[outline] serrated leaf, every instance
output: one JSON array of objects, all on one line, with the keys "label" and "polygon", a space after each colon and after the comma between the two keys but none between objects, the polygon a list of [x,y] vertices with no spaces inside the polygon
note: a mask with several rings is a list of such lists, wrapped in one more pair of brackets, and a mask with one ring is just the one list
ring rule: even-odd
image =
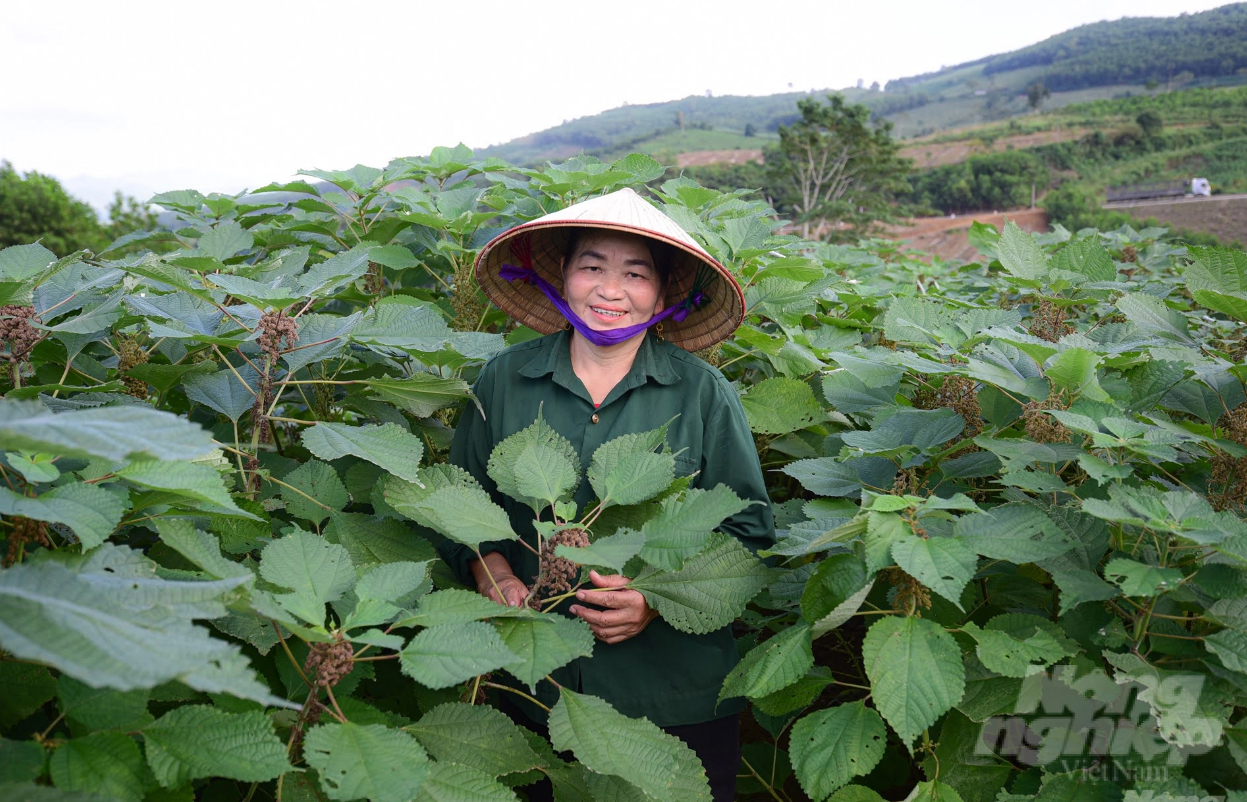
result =
[{"label": "serrated leaf", "polygon": [[1048,272],[1047,258],[1031,233],[1022,231],[1013,221],[1008,220],[997,244],[997,254],[1003,268],[1016,277],[1032,281],[1041,280]]},{"label": "serrated leaf", "polygon": [[227,368],[213,373],[191,372],[182,377],[182,385],[189,399],[205,405],[235,422],[254,405],[258,388],[258,374],[249,366],[245,365],[236,372]]},{"label": "serrated leaf", "polygon": [[251,248],[253,243],[253,236],[237,222],[232,220],[219,223],[204,233],[196,242],[196,250],[224,261],[243,251]]},{"label": "serrated leaf", "polygon": [[977,641],[976,654],[987,669],[1006,677],[1022,678],[1036,673],[1066,656],[1065,651],[1058,641],[1042,629],[1035,628],[1032,634],[1024,638],[1018,638],[1009,633],[990,629],[981,629],[972,622],[967,622],[962,629]]},{"label": "serrated leaf", "polygon": [[421,562],[435,558],[435,551],[429,541],[415,533],[409,525],[395,519],[379,519],[372,515],[336,512],[331,514],[330,519],[324,530],[326,539],[342,545],[347,551],[353,564],[359,567],[371,564],[393,562]]},{"label": "serrated leaf", "polygon": [[1006,560],[1019,564],[1048,558],[1067,552],[1077,544],[1058,528],[1054,522],[1034,505],[1023,503],[1012,503],[998,506],[984,512],[961,516],[954,524],[953,534],[972,551],[992,559]]},{"label": "serrated leaf", "polygon": [[371,398],[387,402],[419,418],[427,417],[444,407],[471,396],[467,383],[463,379],[442,378],[429,373],[418,373],[408,379],[369,379],[362,381],[369,389]]},{"label": "serrated leaf", "polygon": [[143,729],[148,764],[162,787],[174,788],[194,779],[213,776],[253,782],[268,781],[292,769],[287,760],[285,745],[275,734],[272,723],[262,711],[231,713],[209,706],[189,705],[173,709]]},{"label": "serrated leaf", "polygon": [[283,477],[282,481],[294,488],[281,487],[281,496],[289,513],[294,516],[318,524],[327,516],[344,508],[350,500],[344,484],[332,466],[318,460],[309,460]]},{"label": "serrated leaf", "polygon": [[[0,573],[0,642],[13,656],[43,662],[83,682],[123,690],[152,687],[175,678],[197,690],[224,692],[270,704],[288,706],[259,682],[236,645],[210,637],[207,630],[192,624],[192,617],[215,617],[225,614],[219,598],[237,587],[241,579],[206,582],[173,582],[154,578],[155,565],[148,563],[147,576],[80,566],[76,571],[52,562],[18,565]],[[109,550],[105,545],[91,555]],[[115,553],[132,553],[118,548]]]},{"label": "serrated leaf", "polygon": [[222,556],[218,539],[213,535],[198,529],[189,520],[167,517],[162,517],[156,521],[157,531],[164,543],[202,569],[211,577],[221,579],[236,577],[251,577],[251,573],[246,567]]},{"label": "serrated leaf", "polygon": [[429,627],[415,635],[400,653],[400,665],[404,674],[432,689],[446,688],[476,676],[518,663],[520,658],[508,649],[493,626],[479,621],[442,624]]},{"label": "serrated leaf", "polygon": [[930,620],[914,617],[886,616],[872,625],[863,642],[862,655],[865,670],[871,682],[872,694],[877,708],[908,748],[915,738],[961,699],[964,689],[964,669],[957,643],[940,625]]},{"label": "serrated leaf", "polygon": [[138,746],[132,738],[120,733],[96,733],[85,737],[71,739],[56,749],[49,760],[49,771],[56,788],[66,791],[78,791],[92,793],[121,802],[140,802],[148,778]]},{"label": "serrated leaf", "polygon": [[942,408],[935,410],[903,410],[878,423],[869,431],[850,431],[840,435],[845,444],[868,453],[878,453],[889,452],[908,447],[924,450],[946,442],[960,434],[965,427],[965,420],[951,409]]},{"label": "serrated leaf", "polygon": [[741,400],[752,431],[761,434],[786,434],[826,420],[826,412],[814,397],[812,389],[805,382],[785,377],[777,377],[764,380],[749,388]]},{"label": "serrated leaf", "polygon": [[564,688],[549,717],[550,740],[555,749],[571,751],[581,763],[594,772],[616,776],[638,787],[659,802],[710,802],[710,791],[704,768],[694,752],[679,739],[662,731],[646,719],[634,719],[623,716],[598,697],[576,693]]},{"label": "serrated leaf", "polygon": [[580,463],[575,447],[544,421],[539,408],[537,419],[533,424],[501,441],[492,451],[486,469],[500,492],[528,505],[537,513],[546,507],[571,498],[580,483]]},{"label": "serrated leaf", "polygon": [[1186,344],[1195,344],[1189,335],[1186,318],[1179,311],[1168,308],[1162,300],[1145,293],[1132,293],[1117,299],[1116,306],[1129,321],[1137,325],[1142,331],[1169,340]]},{"label": "serrated leaf", "polygon": [[817,624],[860,591],[868,584],[866,568],[862,560],[853,554],[833,554],[820,561],[806,584],[801,597],[801,615],[810,624]]},{"label": "serrated leaf", "polygon": [[719,693],[718,701],[728,698],[742,696],[753,698],[765,696],[788,686],[807,674],[814,664],[810,625],[803,621],[784,629],[778,634],[749,651],[743,658],[728,674]]},{"label": "serrated leaf", "polygon": [[348,455],[353,455],[372,463],[409,482],[419,483],[419,463],[424,451],[423,441],[394,423],[364,426],[322,422],[302,430],[302,444],[314,455],[322,460],[329,461]]},{"label": "serrated leaf", "polygon": [[605,506],[636,504],[651,498],[667,488],[675,477],[675,458],[665,449],[661,451],[667,440],[667,423],[650,431],[622,435],[599,446],[589,461],[588,480],[593,490]]},{"label": "serrated leaf", "polygon": [[907,573],[942,596],[959,609],[963,609],[960,602],[961,593],[975,573],[977,562],[977,556],[958,539],[946,537],[935,537],[923,538],[916,535],[906,535],[892,544],[891,553],[897,564]]},{"label": "serrated leaf", "polygon": [[493,777],[529,770],[539,765],[540,760],[530,747],[520,728],[498,709],[489,706],[458,703],[446,703],[433,708],[413,724],[406,726],[404,730],[413,735],[433,757],[440,761],[453,761],[486,773]]},{"label": "serrated leaf", "polygon": [[32,782],[44,773],[45,756],[44,747],[33,741],[15,741],[0,737],[0,795],[3,795],[7,783]]},{"label": "serrated leaf", "polygon": [[428,774],[428,758],[416,739],[406,733],[377,724],[363,726],[349,722],[325,724],[309,729],[304,744],[305,762],[318,772],[323,790],[330,799],[341,800],[368,799],[374,802],[410,802],[421,787]]},{"label": "serrated leaf", "polygon": [[499,619],[495,626],[504,644],[520,659],[505,666],[506,671],[531,688],[548,674],[579,657],[589,657],[592,653],[595,641],[592,632],[583,620],[556,615],[538,617],[520,617]]},{"label": "serrated leaf", "polygon": [[222,475],[212,466],[200,463],[147,460],[136,460],[118,472],[118,476],[139,486],[166,491],[183,497],[206,502],[236,513],[244,518],[253,516],[237,507],[233,499],[225,489]]},{"label": "serrated leaf", "polygon": [[571,560],[577,564],[608,568],[617,573],[621,573],[626,562],[638,554],[647,541],[645,535],[638,531],[630,529],[622,529],[612,535],[595,540],[588,547],[572,547],[560,544],[555,547],[556,556]]},{"label": "serrated leaf", "polygon": [[292,593],[278,594],[274,597],[288,611],[313,626],[323,626],[325,622],[325,604],[339,599],[355,584],[355,573],[345,548],[303,531],[297,531],[268,544],[261,553],[260,574],[264,579],[278,586],[291,589]]},{"label": "serrated leaf", "polygon": [[1111,402],[1111,397],[1100,386],[1097,375],[1097,368],[1101,362],[1100,355],[1084,349],[1074,347],[1057,354],[1048,362],[1044,373],[1055,385],[1068,391],[1072,397],[1080,396],[1103,402]]},{"label": "serrated leaf", "polygon": [[794,770],[803,790],[814,800],[822,800],[857,776],[869,774],[882,758],[886,739],[886,730],[880,715],[859,701],[811,713],[795,723],[791,732],[789,751]]},{"label": "serrated leaf", "polygon": [[686,559],[701,551],[715,528],[728,518],[756,503],[740,499],[730,488],[721,484],[709,490],[691,488],[681,497],[670,497],[663,500],[656,515],[645,522],[641,530],[646,542],[640,552],[641,558],[651,565],[669,571],[679,570]]},{"label": "serrated leaf", "polygon": [[1175,589],[1184,578],[1182,570],[1175,568],[1162,568],[1122,558],[1115,558],[1106,564],[1104,570],[1105,576],[1119,585],[1126,596],[1139,597],[1152,596],[1162,591]]},{"label": "serrated leaf", "polygon": [[0,513],[12,516],[22,516],[35,520],[64,524],[72,529],[86,551],[99,546],[116,528],[126,510],[126,505],[122,498],[97,486],[83,483],[72,483],[57,487],[32,499],[20,495],[0,486]]},{"label": "serrated leaf", "polygon": [[149,693],[146,689],[119,691],[107,688],[94,688],[67,675],[57,679],[57,694],[59,698],[61,711],[67,718],[90,731],[115,729],[136,730],[149,723],[153,720],[147,708]]},{"label": "serrated leaf", "polygon": [[430,764],[429,771],[414,802],[516,802],[517,798],[513,791],[479,770],[455,763],[438,761]]},{"label": "serrated leaf", "polygon": [[399,511],[408,514],[409,510],[420,515],[423,521],[416,517],[417,522],[425,523],[450,539],[473,548],[486,541],[514,540],[519,538],[512,529],[506,512],[494,502],[486,492],[478,486],[456,485],[439,488],[406,509],[396,501],[391,501]]},{"label": "serrated leaf", "polygon": [[662,572],[650,569],[641,572],[630,584],[631,589],[640,591],[665,620],[679,631],[703,635],[727,625],[738,616],[766,582],[766,568],[735,539],[716,532],[710,539],[704,551],[686,562],[679,572]]},{"label": "serrated leaf", "polygon": [[1050,266],[1055,270],[1082,274],[1090,282],[1113,281],[1116,277],[1116,269],[1112,257],[1100,244],[1097,238],[1092,237],[1073,241],[1059,251],[1051,260]]},{"label": "serrated leaf", "polygon": [[206,455],[216,447],[207,431],[175,415],[140,405],[128,405],[76,410],[54,414],[38,402],[0,400],[0,439],[6,450],[21,449],[54,453],[67,456],[99,457],[120,463],[132,455],[171,460],[191,459]]}]

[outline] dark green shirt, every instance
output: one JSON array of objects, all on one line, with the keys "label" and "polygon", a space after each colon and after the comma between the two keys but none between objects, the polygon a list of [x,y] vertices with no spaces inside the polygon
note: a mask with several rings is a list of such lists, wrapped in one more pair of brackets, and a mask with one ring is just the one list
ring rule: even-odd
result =
[{"label": "dark green shirt", "polygon": [[[678,347],[647,334],[628,373],[597,409],[572,367],[568,332],[562,332],[509,347],[485,363],[474,390],[484,409],[484,419],[471,403],[464,411],[451,448],[450,461],[469,471],[507,512],[513,529],[528,542],[536,544],[532,509],[498,492],[485,467],[496,443],[534,423],[540,405],[544,419],[577,448],[583,471],[598,446],[621,435],[652,430],[671,419],[667,442],[676,452],[677,476],[695,475],[690,485],[708,489],[723,483],[744,499],[762,501],[723,522],[719,528],[755,552],[775,542],[773,517],[754,442],[738,395],[718,370]],[[743,710],[743,699],[730,699],[715,708],[722,680],[739,659],[729,627],[704,635],[683,634],[658,617],[636,637],[613,645],[596,642],[592,657],[578,659],[551,675],[564,687],[604,698],[629,717],[645,716],[660,727],[698,723]],[[538,570],[537,557],[512,541],[482,545],[482,552],[502,551],[518,577],[530,586]],[[473,585],[468,565],[477,556],[467,547],[452,545],[444,555],[461,579]],[[595,497],[588,481],[583,480],[574,498],[582,514]],[[545,704],[554,704],[557,689],[542,681],[537,694]]]}]

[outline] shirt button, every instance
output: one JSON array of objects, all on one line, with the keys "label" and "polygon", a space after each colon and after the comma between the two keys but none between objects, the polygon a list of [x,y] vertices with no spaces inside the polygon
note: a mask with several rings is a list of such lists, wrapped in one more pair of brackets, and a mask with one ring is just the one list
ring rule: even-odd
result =
[{"label": "shirt button", "polygon": [[599,423],[600,419],[599,415],[595,412],[591,417],[591,421],[595,424]]}]

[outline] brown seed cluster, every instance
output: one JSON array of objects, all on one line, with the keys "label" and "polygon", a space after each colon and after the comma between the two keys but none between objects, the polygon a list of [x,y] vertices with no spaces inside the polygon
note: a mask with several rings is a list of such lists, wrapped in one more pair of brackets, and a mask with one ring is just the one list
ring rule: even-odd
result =
[{"label": "brown seed cluster", "polygon": [[478,287],[472,261],[456,266],[454,273],[451,303],[455,314],[454,329],[461,331],[474,331],[485,310],[485,306],[478,294]]},{"label": "brown seed cluster", "polygon": [[259,344],[262,350],[275,361],[279,358],[282,351],[293,346],[299,340],[296,322],[287,316],[284,310],[266,312],[259,321],[261,332],[259,339]]},{"label": "brown seed cluster", "polygon": [[1023,405],[1023,415],[1026,435],[1033,441],[1043,443],[1069,442],[1072,434],[1063,424],[1051,416],[1044,413],[1044,410],[1069,408],[1062,400],[1063,391],[1040,402],[1032,401]]},{"label": "brown seed cluster", "polygon": [[895,609],[911,614],[919,607],[930,610],[932,603],[929,589],[916,579],[897,566],[892,566],[880,573],[895,587],[895,595],[893,599],[893,605]]},{"label": "brown seed cluster", "polygon": [[699,351],[694,354],[714,367],[719,367],[722,363],[722,347],[721,343],[716,343],[715,345]]},{"label": "brown seed cluster", "polygon": [[126,385],[128,394],[139,399],[146,399],[148,395],[148,388],[146,382],[124,374],[137,365],[147,363],[149,359],[148,355],[139,344],[136,338],[123,335],[119,335],[117,344],[118,362],[117,370],[122,382]]},{"label": "brown seed cluster", "polygon": [[351,642],[339,632],[334,635],[333,643],[310,643],[310,650],[304,665],[304,672],[320,687],[332,687],[353,670],[354,654]]},{"label": "brown seed cluster", "polygon": [[1074,332],[1075,328],[1067,323],[1067,312],[1063,307],[1059,307],[1047,299],[1042,299],[1033,309],[1030,331],[1032,335],[1051,342],[1056,342],[1065,336]]},{"label": "brown seed cluster", "polygon": [[585,547],[589,545],[588,533],[583,529],[570,527],[545,540],[541,547],[540,558],[541,569],[534,581],[533,601],[568,592],[579,575],[579,565],[571,560],[556,555],[555,550],[558,545],[573,547]]},{"label": "brown seed cluster", "polygon": [[46,548],[51,548],[51,543],[47,536],[47,523],[18,516],[11,519],[12,528],[8,537],[8,550],[3,562],[4,567],[9,567],[15,564],[24,552],[27,544],[35,543]]},{"label": "brown seed cluster", "polygon": [[1138,252],[1135,246],[1130,244],[1125,244],[1121,250],[1121,261],[1129,263],[1137,263]]},{"label": "brown seed cluster", "polygon": [[331,384],[316,384],[314,394],[314,403],[313,412],[317,420],[325,421],[330,420],[333,408],[335,397],[335,387]]},{"label": "brown seed cluster", "polygon": [[[1208,499],[1214,509],[1220,511],[1231,509],[1242,510],[1247,502],[1247,457],[1236,458],[1223,451],[1219,451],[1212,457]],[[1217,424],[1224,430],[1226,439],[1247,447],[1247,403],[1225,414]]]},{"label": "brown seed cluster", "polygon": [[36,318],[34,308],[30,306],[6,305],[0,307],[0,339],[8,349],[8,360],[15,367],[26,360],[31,352],[42,337],[42,333],[31,325],[31,321]]}]

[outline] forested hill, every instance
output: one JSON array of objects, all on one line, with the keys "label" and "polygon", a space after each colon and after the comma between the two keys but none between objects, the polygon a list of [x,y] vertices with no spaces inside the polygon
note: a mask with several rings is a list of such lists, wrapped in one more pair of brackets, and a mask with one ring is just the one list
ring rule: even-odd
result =
[{"label": "forested hill", "polygon": [[1167,83],[1173,76],[1188,72],[1193,79],[1230,78],[1247,69],[1247,3],[1236,3],[1200,13],[1167,18],[1128,18],[1080,26],[1018,51],[992,56],[935,73],[890,81],[884,89],[890,91],[920,85],[945,73],[981,64],[984,77],[1033,68],[1042,68],[1040,78],[1051,91],[1068,91],[1114,84]]},{"label": "forested hill", "polygon": [[[1165,18],[1130,18],[1081,26],[1022,49],[948,67],[936,72],[893,80],[884,87],[838,89],[849,102],[866,104],[876,116],[893,122],[897,136],[909,137],[1002,120],[1033,112],[1026,89],[1039,83],[1047,88],[1039,108],[1047,111],[1071,104],[1200,86],[1247,84],[1247,3],[1236,3],[1205,12]],[[606,159],[637,150],[674,165],[678,154],[692,151],[759,150],[776,139],[776,126],[796,120],[796,101],[810,93],[792,93],[758,97],[692,97],[661,103],[626,106],[579,119],[499,145],[475,150],[478,156],[496,156],[514,163],[531,164],[563,159],[584,152]]]}]

